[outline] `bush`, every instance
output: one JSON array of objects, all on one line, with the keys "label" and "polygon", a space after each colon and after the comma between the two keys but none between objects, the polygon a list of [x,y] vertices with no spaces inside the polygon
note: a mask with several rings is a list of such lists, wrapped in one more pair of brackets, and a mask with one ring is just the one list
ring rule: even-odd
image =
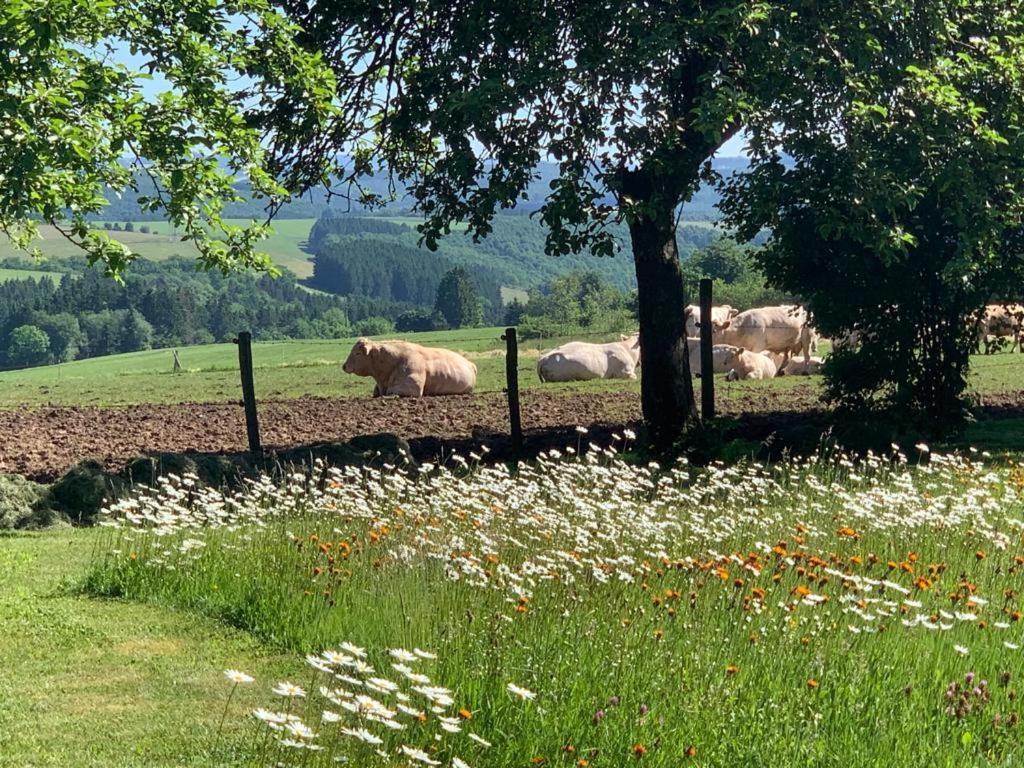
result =
[{"label": "bush", "polygon": [[388,334],[394,332],[394,326],[392,322],[385,317],[375,316],[370,316],[358,322],[354,325],[354,329],[357,335],[362,336],[371,336]]}]

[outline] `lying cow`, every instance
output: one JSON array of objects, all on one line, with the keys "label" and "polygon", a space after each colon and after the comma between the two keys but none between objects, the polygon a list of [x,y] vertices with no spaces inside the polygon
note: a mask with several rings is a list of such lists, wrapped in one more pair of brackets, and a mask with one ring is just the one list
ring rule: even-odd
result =
[{"label": "lying cow", "polygon": [[[712,346],[713,373],[727,373],[731,370],[733,361],[737,348],[730,345],[716,344]],[[699,338],[688,337],[687,342],[688,346],[690,373],[698,377],[702,374]]]},{"label": "lying cow", "polygon": [[823,360],[818,357],[812,357],[808,360],[800,360],[792,359],[784,366],[779,370],[778,375],[794,376],[797,375],[817,375],[822,372],[823,364]]},{"label": "lying cow", "polygon": [[979,346],[983,346],[985,354],[990,354],[994,345],[990,340],[990,336],[995,336],[999,340],[1006,337],[1011,337],[1011,352],[1017,349],[1024,353],[1024,305],[1018,304],[995,304],[986,306],[985,311],[978,324],[978,340]]},{"label": "lying cow", "polygon": [[406,397],[420,397],[428,395],[466,394],[472,392],[476,382],[477,368],[473,363],[451,350],[427,347],[404,341],[374,341],[363,338],[357,341],[342,367],[346,373],[372,377],[376,383],[372,396],[395,395]]},{"label": "lying cow", "polygon": [[[699,305],[690,304],[685,308],[686,330],[688,337],[697,337],[699,334],[699,329],[701,321],[701,313]],[[738,310],[734,309],[729,305],[722,305],[720,306],[713,306],[711,310],[711,322],[713,328],[725,325],[730,319],[738,314]]]},{"label": "lying cow", "polygon": [[538,360],[537,371],[541,382],[560,382],[599,379],[635,379],[640,357],[639,336],[635,335],[620,341],[601,344],[582,342],[569,342],[546,353]]},{"label": "lying cow", "polygon": [[755,353],[766,351],[783,355],[782,365],[786,364],[793,354],[802,354],[805,361],[809,361],[811,349],[815,342],[816,335],[809,325],[806,311],[801,307],[790,305],[782,305],[747,310],[736,315],[723,326],[715,328],[714,342],[740,347]]},{"label": "lying cow", "polygon": [[770,353],[760,352],[755,352],[742,348],[734,347],[729,363],[730,369],[726,377],[730,381],[745,379],[767,379],[775,377],[778,369]]}]

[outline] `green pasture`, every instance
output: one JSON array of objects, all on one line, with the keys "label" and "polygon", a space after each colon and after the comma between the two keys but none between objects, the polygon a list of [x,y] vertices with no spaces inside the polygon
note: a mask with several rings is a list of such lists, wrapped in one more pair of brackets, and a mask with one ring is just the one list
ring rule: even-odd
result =
[{"label": "green pasture", "polygon": [[63,275],[63,272],[51,271],[41,271],[24,269],[0,268],[0,283],[18,280],[25,280],[27,279],[40,280],[47,276],[55,281],[59,281]]},{"label": "green pasture", "polygon": [[[230,343],[181,348],[178,352],[183,371],[173,374],[173,349],[152,350],[16,371],[0,372],[0,407],[8,408],[29,405],[116,405],[234,400],[240,398],[237,347]],[[372,380],[343,373],[340,367],[356,339],[284,341],[255,343],[253,351],[257,394],[261,399],[289,399],[307,396],[350,397],[370,396],[373,388]],[[503,328],[475,328],[452,331],[391,335],[428,345],[443,346],[465,353],[479,367],[477,392],[500,391],[505,385],[504,343],[500,338]],[[522,387],[541,386],[534,369],[539,349],[551,347],[562,340],[526,341],[521,344],[520,372]],[[595,381],[545,387],[575,391],[606,391],[631,387],[638,391],[638,382]]]},{"label": "green pasture", "polygon": [[[135,232],[115,231],[105,232],[113,238],[127,245],[144,259],[159,260],[175,257],[194,258],[199,254],[192,244],[182,240],[180,234],[175,234],[168,222],[134,222]],[[259,245],[259,250],[270,254],[276,266],[289,269],[301,278],[312,276],[312,263],[308,254],[302,249],[315,219],[284,219],[273,222],[274,233]],[[40,229],[41,239],[35,244],[46,259],[57,259],[81,256],[82,252],[58,233],[53,227],[42,225]],[[0,236],[0,258],[22,256],[23,252],[13,247],[7,239]],[[228,219],[229,223],[243,225],[249,222],[243,219]],[[147,226],[152,232],[144,234],[138,230],[142,226]],[[102,232],[102,221],[97,226]],[[4,279],[0,270],[0,282]]]},{"label": "green pasture", "polygon": [[[180,348],[179,355],[183,370],[173,374],[173,349],[161,349],[76,361],[69,363],[0,373],[0,409],[39,405],[88,405],[107,406],[152,403],[203,402],[234,400],[240,397],[236,346],[229,343]],[[257,396],[263,400],[290,399],[306,396],[363,397],[372,393],[373,381],[343,373],[340,367],[356,339],[304,340],[258,342],[254,344]],[[500,339],[502,328],[477,328],[448,331],[391,335],[424,344],[450,348],[466,354],[479,367],[477,392],[501,391],[505,384],[504,342]],[[973,357],[972,390],[982,397],[1018,390],[1024,386],[1024,355],[1016,352]],[[554,347],[566,338],[522,341],[520,345],[520,386],[525,389],[540,387],[553,392],[588,392],[639,391],[639,381],[599,381],[544,385],[537,379],[535,367],[540,351]],[[716,380],[716,395],[721,401],[734,397],[748,399],[751,394],[766,390],[777,395],[780,409],[792,398],[797,406],[806,405],[807,391],[816,392],[821,382],[819,377],[784,377],[767,381],[726,382],[720,375]]]}]

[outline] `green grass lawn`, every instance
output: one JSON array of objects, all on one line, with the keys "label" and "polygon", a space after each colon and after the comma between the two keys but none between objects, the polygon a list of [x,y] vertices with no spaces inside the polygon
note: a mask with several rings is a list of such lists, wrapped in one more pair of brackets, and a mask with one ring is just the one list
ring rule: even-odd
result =
[{"label": "green grass lawn", "polygon": [[72,586],[83,578],[101,530],[61,529],[38,534],[0,535],[0,767],[5,768],[195,766],[235,764],[234,751],[248,735],[237,709],[255,704],[256,693],[244,687],[237,692],[222,744],[214,751],[216,730],[230,689],[223,676],[223,669],[239,667],[263,680],[296,673],[298,661],[259,644],[250,635],[205,618],[160,605],[93,599],[78,594]]},{"label": "green grass lawn", "polygon": [[[234,400],[240,398],[237,347],[229,343],[183,348],[178,352],[184,372],[173,374],[173,353],[170,348],[76,361],[67,364],[0,373],[0,407],[48,404],[73,405],[114,405]],[[260,399],[286,399],[307,396],[356,397],[372,394],[373,380],[345,374],[340,367],[356,339],[255,343],[253,352],[257,394]],[[500,339],[503,328],[476,328],[453,331],[390,335],[429,345],[444,346],[463,352],[478,365],[478,392],[499,391],[505,386],[504,342]],[[521,343],[520,376],[523,387],[541,386],[535,372],[537,349],[552,347],[557,341],[529,341]],[[594,391],[639,387],[637,382],[599,381],[565,385],[544,385],[555,390]]]}]

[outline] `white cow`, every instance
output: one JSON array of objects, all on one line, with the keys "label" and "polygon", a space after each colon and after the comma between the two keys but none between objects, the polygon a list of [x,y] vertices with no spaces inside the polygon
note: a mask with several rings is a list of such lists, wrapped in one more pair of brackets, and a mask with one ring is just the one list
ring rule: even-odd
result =
[{"label": "white cow", "polygon": [[817,375],[821,373],[824,364],[822,359],[818,357],[811,357],[808,361],[802,360],[791,359],[784,367],[780,369],[778,375],[785,375],[789,376],[800,375]]},{"label": "white cow", "polygon": [[[713,373],[727,373],[732,369],[735,356],[739,348],[721,344],[717,344],[712,346]],[[702,374],[700,351],[700,338],[687,337],[690,370],[692,375],[698,376]]]},{"label": "white cow", "polygon": [[762,379],[775,378],[777,371],[777,366],[769,354],[753,352],[739,347],[734,354],[731,363],[732,368],[727,375],[727,380],[752,379]]},{"label": "white cow", "polygon": [[640,358],[639,335],[634,335],[621,341],[602,344],[582,342],[570,342],[548,352],[538,360],[537,371],[541,382],[559,382],[598,379],[635,379]]},{"label": "white cow", "polygon": [[[685,308],[686,330],[688,337],[695,337],[699,336],[699,328],[701,321],[701,314],[699,305],[690,304]],[[723,305],[719,306],[713,306],[711,310],[711,321],[713,328],[719,327],[726,324],[731,318],[738,314],[738,310],[734,309],[729,305]]]},{"label": "white cow", "polygon": [[754,353],[767,351],[783,355],[783,366],[794,353],[802,353],[805,361],[809,361],[811,349],[817,337],[809,325],[806,311],[801,307],[793,305],[780,305],[747,310],[736,315],[723,326],[716,328],[714,336],[715,342],[741,347]]},{"label": "white cow", "polygon": [[978,323],[978,345],[983,345],[985,354],[991,354],[993,345],[990,339],[990,335],[999,339],[1009,337],[1011,342],[1010,353],[1019,348],[1024,353],[1024,305],[1011,303],[987,305],[984,313]]}]

